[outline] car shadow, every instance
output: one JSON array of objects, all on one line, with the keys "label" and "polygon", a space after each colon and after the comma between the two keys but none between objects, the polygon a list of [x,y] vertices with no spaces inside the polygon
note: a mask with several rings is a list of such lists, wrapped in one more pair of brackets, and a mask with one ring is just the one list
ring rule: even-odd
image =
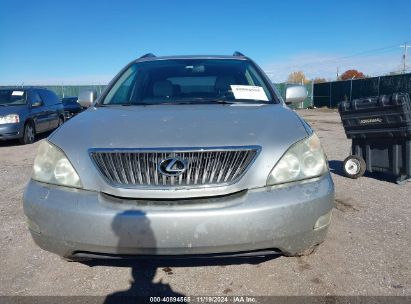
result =
[{"label": "car shadow", "polygon": [[257,265],[276,258],[280,256],[273,256],[260,257],[234,258],[159,258],[151,259],[147,258],[116,260],[111,260],[107,259],[95,260],[81,263],[91,267],[99,266],[118,267],[125,267],[131,269],[130,287],[126,290],[116,292],[108,295],[105,300],[104,304],[119,303],[136,303],[136,298],[141,297],[164,296],[183,297],[187,295],[173,290],[169,283],[163,283],[163,279],[157,282],[153,281],[157,271],[161,269],[166,276],[173,276],[176,268],[189,267],[196,267],[219,266],[223,267],[231,265],[239,265],[246,264]]},{"label": "car shadow", "polygon": [[0,147],[8,147],[17,146],[21,145],[19,141],[14,139],[12,140],[1,140],[0,143]]},{"label": "car shadow", "polygon": [[[150,220],[145,216],[144,212],[137,210],[127,210],[117,215],[112,223],[112,229],[118,238],[118,248],[122,248],[122,253],[130,248],[140,245],[145,256],[140,258],[114,259],[95,259],[81,263],[90,267],[100,266],[117,267],[125,267],[131,269],[131,274],[130,287],[126,290],[115,292],[107,296],[104,303],[135,303],[138,299],[135,297],[170,296],[180,297],[185,295],[173,290],[169,283],[164,283],[162,279],[158,282],[154,282],[154,278],[159,268],[163,271],[165,276],[172,276],[175,268],[207,266],[223,266],[230,265],[251,264],[256,265],[272,259],[278,257],[279,255],[268,256],[264,257],[237,257],[233,258],[227,257],[210,258],[204,257],[189,257],[177,256],[173,258],[155,255],[157,244],[154,234],[150,226]],[[137,222],[136,216],[139,217]]]},{"label": "car shadow", "polygon": [[[0,148],[3,147],[11,147],[18,146],[22,146],[24,145],[20,143],[18,139],[14,139],[12,140],[8,140],[0,141]],[[48,137],[54,130],[53,131],[49,131],[44,133],[37,134],[34,142],[32,143],[35,143],[39,141]]]},{"label": "car shadow", "polygon": [[158,270],[162,271],[164,275],[172,277],[176,268],[197,267],[219,266],[223,267],[231,265],[241,265],[246,264],[257,265],[276,258],[280,256],[274,256],[246,258],[195,258],[156,258],[152,259],[148,258],[129,259],[119,260],[100,259],[81,263],[91,267],[99,266],[118,267],[125,267],[131,269],[130,287],[126,290],[116,292],[107,296],[104,303],[119,303],[119,298],[123,304],[123,300],[131,300],[135,297],[162,296],[185,296],[184,294],[174,291],[169,283],[164,283],[161,278],[157,283],[153,281]]}]

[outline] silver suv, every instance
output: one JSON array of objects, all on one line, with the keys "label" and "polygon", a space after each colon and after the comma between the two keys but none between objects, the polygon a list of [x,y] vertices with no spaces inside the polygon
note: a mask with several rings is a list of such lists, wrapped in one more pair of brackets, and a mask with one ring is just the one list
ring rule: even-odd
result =
[{"label": "silver suv", "polygon": [[[324,153],[318,138],[304,120],[287,107],[264,72],[252,60],[236,52],[233,56],[196,56],[158,57],[148,54],[128,64],[111,82],[103,94],[91,104],[89,109],[70,120],[41,143],[34,164],[34,172],[24,194],[24,209],[34,241],[42,248],[70,259],[151,255],[264,255],[273,254],[298,255],[310,253],[325,237],[330,223],[333,204],[334,188]],[[298,100],[299,87],[288,90],[287,96]],[[85,106],[89,102],[83,97],[78,100]]]}]

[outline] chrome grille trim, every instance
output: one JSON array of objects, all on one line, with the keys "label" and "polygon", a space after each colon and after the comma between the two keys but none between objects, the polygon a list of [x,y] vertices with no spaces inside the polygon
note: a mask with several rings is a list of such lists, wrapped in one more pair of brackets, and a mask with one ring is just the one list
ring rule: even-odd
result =
[{"label": "chrome grille trim", "polygon": [[[110,184],[116,187],[129,188],[169,189],[173,188],[190,188],[216,186],[228,185],[238,182],[254,161],[261,150],[260,146],[231,146],[229,147],[199,148],[177,148],[139,149],[127,148],[123,149],[119,148],[95,148],[89,149],[89,154],[92,160],[99,172],[105,179]],[[185,172],[178,176],[166,176],[160,173],[158,169],[158,165],[162,160],[174,157],[187,160],[187,168]]]}]

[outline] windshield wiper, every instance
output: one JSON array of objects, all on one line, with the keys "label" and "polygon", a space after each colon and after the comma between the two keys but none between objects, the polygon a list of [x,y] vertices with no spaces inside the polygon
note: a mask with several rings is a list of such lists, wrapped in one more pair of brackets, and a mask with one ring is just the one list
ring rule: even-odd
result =
[{"label": "windshield wiper", "polygon": [[218,97],[220,98],[189,98],[181,100],[176,100],[165,102],[155,102],[151,103],[147,102],[129,103],[117,104],[96,104],[96,107],[102,107],[125,106],[146,106],[167,105],[183,105],[206,104],[227,104],[250,103],[254,104],[261,103],[269,103],[268,101],[258,100],[245,99],[241,99],[229,100],[224,98]]},{"label": "windshield wiper", "polygon": [[215,100],[210,100],[205,103],[210,103],[225,104],[233,104],[237,103],[235,101],[231,101],[220,99],[213,99]]},{"label": "windshield wiper", "polygon": [[269,103],[269,101],[254,99],[232,99],[232,97],[223,95],[215,98],[210,98],[206,99],[207,101],[216,102],[214,103],[229,104],[248,103],[256,104],[257,103]]},{"label": "windshield wiper", "polygon": [[180,100],[176,100],[169,102],[160,103],[158,104],[165,105],[169,104],[172,105],[180,105],[199,104],[208,104],[212,103],[225,104],[232,104],[236,102],[225,100],[221,98],[186,98],[188,99]]},{"label": "windshield wiper", "polygon": [[228,100],[223,98],[217,98],[215,99],[211,99],[207,100],[207,102],[223,104],[230,104],[249,103],[254,104],[263,103],[270,103],[267,101],[252,99],[232,99]]}]

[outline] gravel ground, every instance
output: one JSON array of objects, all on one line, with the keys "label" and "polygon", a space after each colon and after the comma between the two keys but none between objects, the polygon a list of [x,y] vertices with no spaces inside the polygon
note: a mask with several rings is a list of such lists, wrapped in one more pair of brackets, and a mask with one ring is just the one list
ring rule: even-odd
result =
[{"label": "gravel ground", "polygon": [[26,227],[22,206],[23,190],[30,176],[33,160],[40,141],[31,145],[21,146],[13,142],[0,144],[0,295],[107,295],[115,293],[145,295],[151,296],[166,292],[184,295],[380,295],[411,295],[411,236],[410,229],[411,183],[400,186],[373,176],[352,180],[341,176],[341,162],[349,154],[350,142],[346,138],[337,112],[320,110],[306,110],[299,112],[312,126],[320,137],[327,154],[336,188],[336,203],[331,227],[327,239],[312,256],[297,258],[280,257],[267,259],[176,261],[131,261],[113,262],[105,261],[89,264],[65,262],[57,256],[41,250],[33,242]]}]

